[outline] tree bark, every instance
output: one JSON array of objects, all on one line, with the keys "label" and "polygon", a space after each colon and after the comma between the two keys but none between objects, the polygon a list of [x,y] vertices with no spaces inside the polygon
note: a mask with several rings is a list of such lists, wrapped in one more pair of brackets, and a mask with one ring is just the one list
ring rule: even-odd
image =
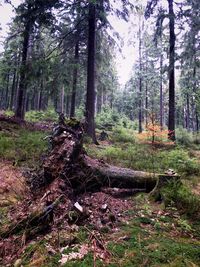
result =
[{"label": "tree bark", "polygon": [[96,107],[97,113],[100,113],[102,108],[102,89],[100,83],[98,87],[97,98],[97,102]]},{"label": "tree bark", "polygon": [[162,132],[163,129],[163,59],[162,44],[162,36],[161,39],[161,46],[160,61],[160,128]]},{"label": "tree bark", "polygon": [[139,106],[138,119],[139,127],[138,132],[141,133],[142,133],[142,116],[143,118],[142,113],[142,38],[141,33],[142,29],[140,28],[142,28],[141,23],[141,19],[140,17],[139,24],[139,71],[140,69],[139,78]]},{"label": "tree bark", "polygon": [[190,107],[189,96],[187,92],[186,97],[186,129],[189,130],[190,130]]},{"label": "tree bark", "polygon": [[168,129],[169,133],[168,134],[168,138],[173,141],[175,141],[175,29],[174,31],[175,17],[173,7],[173,0],[168,0],[169,12],[169,31],[170,29],[169,44],[170,48],[169,49],[169,110],[168,125]]},{"label": "tree bark", "polygon": [[16,85],[16,68],[14,71],[13,77],[11,90],[11,94],[9,106],[10,110],[14,109],[13,108],[14,96]]},{"label": "tree bark", "polygon": [[95,34],[96,28],[96,4],[90,1],[89,5],[88,26],[88,43],[87,47],[88,51],[88,55],[87,76],[87,85],[86,106],[86,115],[85,113],[86,120],[86,124],[85,126],[86,132],[92,139],[94,143],[97,143],[95,131],[95,123],[94,119],[95,111],[95,38],[96,32]]},{"label": "tree bark", "polygon": [[77,40],[75,47],[74,61],[73,78],[73,84],[71,100],[71,101],[70,118],[75,117],[75,111],[76,99],[77,83],[78,68],[79,54],[79,40]]},{"label": "tree bark", "polygon": [[9,91],[10,77],[10,70],[7,74],[6,81],[6,87],[5,102],[5,109],[7,110],[9,106]]},{"label": "tree bark", "polygon": [[17,99],[16,109],[15,113],[15,117],[22,119],[24,119],[24,115],[25,115],[24,109],[26,89],[26,67],[28,51],[28,47],[30,35],[31,27],[31,22],[28,20],[25,26],[24,32],[23,35],[23,39],[22,56],[22,60],[20,68],[20,77],[18,94]]}]

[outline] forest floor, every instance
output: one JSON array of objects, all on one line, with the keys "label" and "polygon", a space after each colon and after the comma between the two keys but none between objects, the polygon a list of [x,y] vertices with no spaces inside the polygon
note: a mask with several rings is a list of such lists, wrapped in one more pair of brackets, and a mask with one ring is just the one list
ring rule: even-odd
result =
[{"label": "forest floor", "polygon": [[[79,203],[87,206],[93,217],[94,224],[89,225],[86,223],[69,225],[66,220],[66,227],[59,229],[54,227],[45,235],[40,235],[25,243],[23,241],[23,232],[13,238],[19,239],[17,251],[14,247],[13,252],[0,262],[0,266],[48,267],[65,266],[73,267],[108,266],[113,267],[152,266],[191,267],[200,266],[200,201],[199,197],[200,191],[200,155],[198,146],[188,147],[169,145],[170,144],[152,146],[152,143],[141,142],[133,132],[126,130],[126,136],[123,131],[109,132],[109,141],[101,142],[99,146],[95,146],[89,143],[84,143],[88,154],[96,158],[102,159],[109,163],[138,170],[162,172],[172,169],[179,173],[183,179],[183,186],[180,190],[175,184],[165,189],[163,193],[164,198],[161,202],[156,202],[149,198],[148,194],[142,193],[126,198],[116,198],[103,192],[85,193],[79,197]],[[48,134],[42,127],[40,131],[5,122],[0,122],[0,222],[0,228],[9,223],[10,219],[10,213],[15,205],[27,197],[28,192],[23,173],[28,168],[37,168],[49,148],[45,138]],[[5,251],[11,249],[8,247],[1,247],[1,254]]]}]

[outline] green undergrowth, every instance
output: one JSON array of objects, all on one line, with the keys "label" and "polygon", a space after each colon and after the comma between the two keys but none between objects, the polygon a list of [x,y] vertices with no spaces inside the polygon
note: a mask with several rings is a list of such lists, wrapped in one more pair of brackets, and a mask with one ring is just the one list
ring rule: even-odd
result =
[{"label": "green undergrowth", "polygon": [[196,220],[200,219],[200,197],[192,193],[191,189],[187,186],[182,183],[178,182],[170,182],[163,188],[162,189],[162,194],[164,202],[166,206],[175,206],[184,214],[195,219]]},{"label": "green undergrowth", "polygon": [[[195,176],[200,176],[200,165],[197,158],[191,154],[191,147],[189,147],[185,144],[191,144],[184,141],[187,137],[192,139],[192,134],[180,130],[177,135],[178,141],[176,145],[170,144],[170,145],[166,142],[161,142],[155,145],[146,142],[142,142],[137,139],[137,134],[133,129],[129,129],[119,126],[112,129],[114,130],[108,132],[108,140],[109,144],[106,145],[104,144],[96,147],[86,143],[86,149],[91,156],[99,158],[103,158],[106,162],[137,170],[141,170],[155,172],[164,172],[168,170],[168,169],[172,169],[180,174],[184,177]],[[193,147],[192,145],[192,149],[197,149],[198,147]]]},{"label": "green undergrowth", "polygon": [[148,144],[145,144],[129,142],[129,143],[122,142],[120,143],[114,143],[108,146],[103,146],[97,147],[91,146],[87,146],[87,150],[90,155],[94,157],[103,158],[107,163],[115,164],[129,168],[137,170],[141,170],[155,172],[164,172],[170,169],[174,170],[185,177],[189,175],[200,175],[200,166],[196,158],[190,157],[190,154],[188,150],[181,147],[177,147],[168,149],[162,148],[156,148]]},{"label": "green undergrowth", "polygon": [[25,117],[26,120],[32,122],[50,121],[57,121],[58,117],[58,114],[54,111],[56,110],[49,108],[51,109],[48,109],[44,111],[34,111],[34,110],[26,112]]},{"label": "green undergrowth", "polygon": [[41,155],[47,151],[47,141],[44,140],[44,137],[48,134],[40,131],[31,131],[25,128],[21,128],[17,125],[13,125],[1,122],[2,131],[0,131],[0,158],[6,160],[13,161],[13,164],[18,165],[24,164],[27,165],[33,165],[37,163],[40,159]]}]

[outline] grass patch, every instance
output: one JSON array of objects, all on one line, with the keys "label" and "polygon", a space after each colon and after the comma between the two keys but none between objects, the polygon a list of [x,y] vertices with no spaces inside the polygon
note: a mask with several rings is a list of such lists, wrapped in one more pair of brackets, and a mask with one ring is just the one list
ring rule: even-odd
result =
[{"label": "grass patch", "polygon": [[8,131],[4,131],[0,132],[0,156],[2,159],[14,161],[15,165],[19,165],[23,162],[29,165],[33,165],[40,160],[41,155],[47,151],[47,143],[48,142],[43,139],[46,135],[46,133],[38,131],[32,131],[21,128],[21,129],[17,127],[16,128],[12,128]]}]

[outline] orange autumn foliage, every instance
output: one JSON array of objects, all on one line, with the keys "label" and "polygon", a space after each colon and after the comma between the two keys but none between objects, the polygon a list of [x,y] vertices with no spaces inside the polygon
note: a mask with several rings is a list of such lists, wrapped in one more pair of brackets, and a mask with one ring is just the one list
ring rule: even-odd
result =
[{"label": "orange autumn foliage", "polygon": [[150,122],[148,122],[146,127],[145,131],[139,134],[138,135],[139,140],[144,141],[151,141],[152,144],[156,142],[163,142],[168,140],[169,130],[162,129],[158,122],[156,122],[155,116],[153,113],[150,117]]}]

